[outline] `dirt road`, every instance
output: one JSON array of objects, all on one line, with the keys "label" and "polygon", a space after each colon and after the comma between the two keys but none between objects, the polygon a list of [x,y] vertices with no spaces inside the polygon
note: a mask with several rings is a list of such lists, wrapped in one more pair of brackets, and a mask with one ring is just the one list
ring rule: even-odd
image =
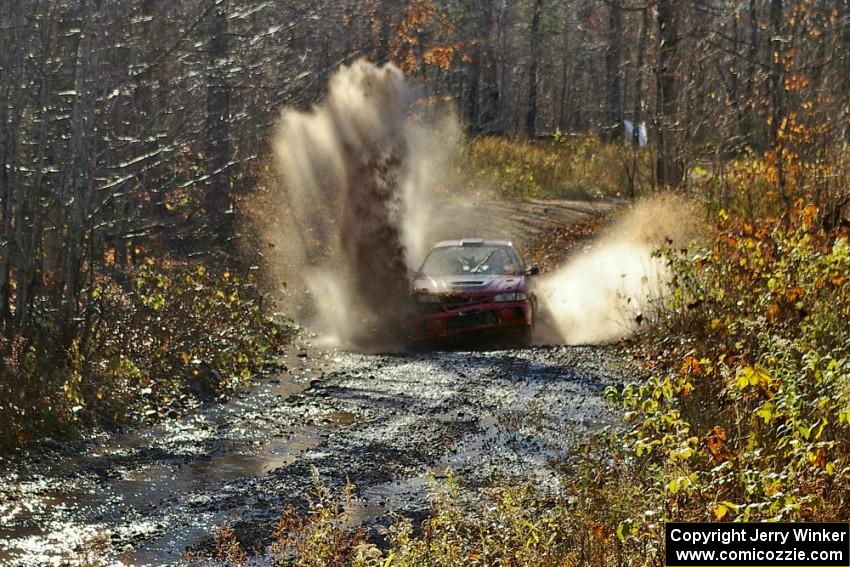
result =
[{"label": "dirt road", "polygon": [[611,348],[550,346],[508,350],[404,353],[372,355],[318,349],[303,335],[287,355],[285,373],[260,379],[226,403],[206,405],[191,415],[120,435],[106,435],[71,446],[50,444],[41,459],[27,465],[8,466],[0,479],[0,565],[44,565],[79,562],[82,549],[92,549],[105,564],[158,565],[179,564],[185,548],[203,543],[217,526],[234,525],[241,538],[262,546],[276,517],[287,503],[301,503],[311,487],[314,468],[327,486],[337,489],[350,480],[358,489],[352,516],[366,524],[385,523],[390,510],[418,516],[427,512],[428,474],[441,475],[448,466],[470,487],[498,478],[535,479],[542,484],[559,482],[547,463],[569,455],[573,437],[608,422],[602,401],[604,387],[629,377]]}]

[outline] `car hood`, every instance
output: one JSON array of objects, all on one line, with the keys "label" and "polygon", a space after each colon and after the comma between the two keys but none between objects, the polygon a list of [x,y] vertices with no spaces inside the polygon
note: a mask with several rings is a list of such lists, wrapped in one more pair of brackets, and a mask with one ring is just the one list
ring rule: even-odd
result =
[{"label": "car hood", "polygon": [[456,276],[424,276],[415,280],[413,284],[414,291],[432,293],[465,293],[472,294],[516,292],[522,292],[527,291],[527,284],[525,276],[519,275],[460,275]]}]

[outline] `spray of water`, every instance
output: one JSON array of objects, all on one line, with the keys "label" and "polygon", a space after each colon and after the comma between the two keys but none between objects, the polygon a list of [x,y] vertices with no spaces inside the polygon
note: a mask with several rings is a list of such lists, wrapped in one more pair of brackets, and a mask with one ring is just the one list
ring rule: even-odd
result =
[{"label": "spray of water", "polygon": [[671,195],[662,195],[639,202],[631,208],[586,250],[573,256],[561,268],[541,279],[538,290],[546,317],[556,336],[547,338],[562,341],[568,344],[584,344],[612,342],[628,336],[637,331],[641,323],[648,321],[663,305],[668,293],[669,272],[664,258],[654,253],[663,248],[679,249],[699,235],[699,214],[694,205],[683,198]]}]

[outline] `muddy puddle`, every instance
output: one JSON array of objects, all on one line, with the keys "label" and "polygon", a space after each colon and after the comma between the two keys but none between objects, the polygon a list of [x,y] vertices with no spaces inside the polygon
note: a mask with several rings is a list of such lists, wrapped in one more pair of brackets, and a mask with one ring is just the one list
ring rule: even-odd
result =
[{"label": "muddy puddle", "polygon": [[261,380],[235,396],[227,403],[204,406],[190,415],[120,435],[104,436],[73,446],[69,446],[37,462],[5,471],[0,478],[0,565],[54,565],[79,562],[88,554],[108,564],[162,565],[179,563],[184,549],[207,538],[215,527],[240,518],[241,507],[219,507],[214,503],[219,490],[236,479],[261,476],[295,461],[298,455],[320,444],[333,429],[350,425],[356,417],[345,411],[314,412],[304,420],[276,419],[273,410],[278,403],[307,389],[312,381],[322,378],[324,361],[307,365],[303,354],[292,356],[293,371]]}]

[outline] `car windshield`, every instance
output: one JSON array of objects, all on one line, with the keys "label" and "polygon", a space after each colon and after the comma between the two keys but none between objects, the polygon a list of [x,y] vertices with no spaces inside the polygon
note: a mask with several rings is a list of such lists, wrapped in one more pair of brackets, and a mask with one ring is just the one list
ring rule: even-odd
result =
[{"label": "car windshield", "polygon": [[502,246],[449,246],[432,249],[422,266],[420,271],[426,276],[443,276],[479,274],[486,275],[514,275],[519,273],[520,267],[515,254],[509,248]]}]

